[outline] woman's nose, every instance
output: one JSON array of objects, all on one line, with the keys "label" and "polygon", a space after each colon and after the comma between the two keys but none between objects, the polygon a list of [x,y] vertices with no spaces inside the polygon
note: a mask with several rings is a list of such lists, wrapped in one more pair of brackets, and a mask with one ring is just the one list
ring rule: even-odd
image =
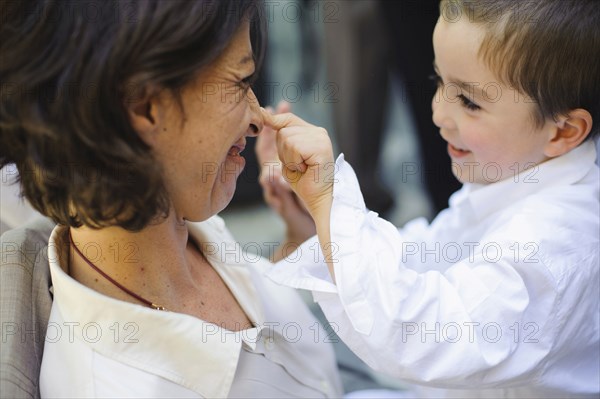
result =
[{"label": "woman's nose", "polygon": [[248,100],[251,114],[251,118],[248,130],[248,135],[254,137],[255,137],[262,131],[264,124],[263,118],[260,109],[260,105],[257,98],[251,88],[248,92]]}]

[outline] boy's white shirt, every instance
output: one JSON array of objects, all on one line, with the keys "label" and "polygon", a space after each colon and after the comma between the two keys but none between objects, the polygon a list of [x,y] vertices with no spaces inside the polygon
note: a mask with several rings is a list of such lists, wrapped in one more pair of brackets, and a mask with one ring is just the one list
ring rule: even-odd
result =
[{"label": "boy's white shirt", "polygon": [[544,397],[566,393],[597,396],[600,391],[599,285],[600,179],[594,143],[590,141],[562,156],[545,162],[538,167],[489,185],[466,184],[450,198],[450,207],[439,214],[430,225],[422,217],[399,229],[366,209],[355,174],[342,155],[337,159],[331,222],[334,268],[337,285],[332,284],[316,235],[267,272],[269,277],[280,284],[310,290],[338,334],[354,352],[375,369],[416,384],[453,389],[446,392],[434,390],[423,394],[469,396]]}]

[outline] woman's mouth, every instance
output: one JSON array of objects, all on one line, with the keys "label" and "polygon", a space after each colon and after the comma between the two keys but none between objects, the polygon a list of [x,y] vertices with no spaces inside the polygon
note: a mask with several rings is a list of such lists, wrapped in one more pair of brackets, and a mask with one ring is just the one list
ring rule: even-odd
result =
[{"label": "woman's mouth", "polygon": [[236,144],[230,148],[227,154],[227,160],[236,164],[240,169],[240,171],[244,168],[246,160],[245,159],[241,154],[242,152],[245,148],[245,144]]},{"label": "woman's mouth", "polygon": [[229,149],[228,154],[228,156],[240,156],[241,153],[244,149],[244,147],[237,146],[233,146]]},{"label": "woman's mouth", "polygon": [[449,155],[453,158],[460,158],[465,156],[472,152],[471,151],[453,146],[452,144],[448,143],[448,151]]}]

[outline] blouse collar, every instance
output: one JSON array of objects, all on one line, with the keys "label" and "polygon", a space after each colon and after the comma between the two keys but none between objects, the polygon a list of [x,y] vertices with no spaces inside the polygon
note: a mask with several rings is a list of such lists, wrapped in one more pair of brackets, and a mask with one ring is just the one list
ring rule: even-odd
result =
[{"label": "blouse collar", "polygon": [[[78,323],[73,335],[94,350],[108,357],[159,376],[190,389],[205,397],[225,397],[229,391],[234,377],[242,344],[254,349],[260,332],[260,326],[264,326],[264,311],[250,275],[249,266],[232,249],[239,250],[239,246],[226,230],[220,218],[214,217],[206,221],[198,223],[188,223],[190,236],[201,244],[207,258],[257,328],[235,332],[186,314],[160,311],[107,297],[77,282],[66,273],[66,262],[62,262],[66,253],[65,236],[67,229],[63,226],[56,226],[50,238],[48,252],[55,303],[65,322]],[[208,246],[213,244],[213,251],[207,252]]]}]

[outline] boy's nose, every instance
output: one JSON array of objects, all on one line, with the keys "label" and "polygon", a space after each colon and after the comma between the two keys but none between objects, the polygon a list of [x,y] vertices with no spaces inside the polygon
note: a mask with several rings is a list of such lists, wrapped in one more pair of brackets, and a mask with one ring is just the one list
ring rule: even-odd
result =
[{"label": "boy's nose", "polygon": [[443,128],[450,130],[455,128],[455,124],[449,112],[449,108],[453,105],[446,100],[438,89],[432,100],[432,118],[435,125],[441,129]]}]

